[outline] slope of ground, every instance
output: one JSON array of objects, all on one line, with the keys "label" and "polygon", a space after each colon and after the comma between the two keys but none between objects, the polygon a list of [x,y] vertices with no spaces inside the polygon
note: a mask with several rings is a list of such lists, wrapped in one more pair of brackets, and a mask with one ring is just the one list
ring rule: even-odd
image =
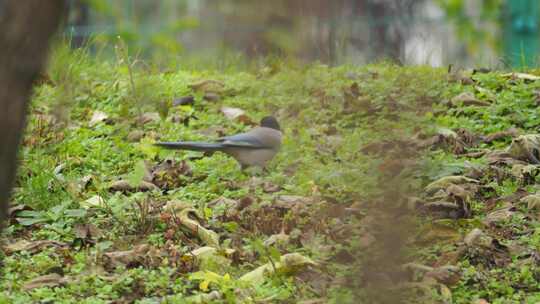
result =
[{"label": "slope of ground", "polygon": [[[518,134],[534,133],[537,127],[536,92],[539,81],[501,74],[447,75],[446,71],[424,67],[401,67],[385,64],[362,67],[291,66],[270,61],[248,72],[171,70],[165,73],[123,55],[120,46],[118,61],[96,62],[83,54],[59,49],[35,92],[11,211],[11,221],[2,238],[4,251],[0,302],[13,303],[45,302],[122,303],[205,303],[209,302],[248,303],[355,303],[360,299],[383,297],[386,289],[414,291],[401,296],[413,301],[470,303],[482,299],[495,303],[538,301],[538,202],[523,203],[522,198],[535,191],[534,148],[514,153],[491,153],[495,149],[505,149]],[[241,172],[235,161],[221,154],[208,155],[161,150],[151,146],[157,140],[203,140],[245,130],[269,113],[278,117],[285,134],[282,150],[265,172]],[[410,224],[400,216],[411,212],[419,218],[418,230],[399,234]],[[444,180],[424,188],[427,184],[449,175],[463,176]]]}]

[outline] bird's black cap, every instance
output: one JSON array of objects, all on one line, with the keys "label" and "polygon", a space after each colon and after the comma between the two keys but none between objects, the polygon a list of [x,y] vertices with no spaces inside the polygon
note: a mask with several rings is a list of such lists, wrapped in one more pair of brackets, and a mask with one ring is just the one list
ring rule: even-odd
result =
[{"label": "bird's black cap", "polygon": [[260,124],[263,127],[271,128],[276,130],[280,130],[280,126],[275,117],[271,116],[267,116],[263,118],[262,117]]}]

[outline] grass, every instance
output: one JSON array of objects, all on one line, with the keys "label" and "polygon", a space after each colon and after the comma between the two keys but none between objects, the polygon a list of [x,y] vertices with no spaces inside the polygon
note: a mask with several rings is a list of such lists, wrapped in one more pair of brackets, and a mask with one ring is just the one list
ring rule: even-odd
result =
[{"label": "grass", "polygon": [[[540,82],[510,81],[499,73],[473,75],[476,84],[496,96],[491,107],[449,107],[444,101],[468,90],[481,99],[488,98],[472,86],[449,81],[445,70],[426,67],[399,67],[385,62],[373,65],[329,67],[317,64],[302,66],[270,59],[242,70],[231,67],[219,70],[190,70],[179,68],[165,72],[130,57],[120,44],[116,60],[101,60],[88,56],[85,51],[57,47],[43,82],[35,88],[31,108],[31,116],[20,156],[21,162],[12,204],[23,210],[16,211],[2,238],[7,248],[20,241],[56,240],[61,244],[18,250],[4,250],[0,303],[55,302],[108,303],[112,301],[146,303],[199,303],[212,301],[230,303],[291,303],[320,298],[329,303],[353,303],[370,296],[361,272],[371,251],[357,249],[371,232],[364,224],[371,211],[367,206],[394,190],[393,176],[385,175],[385,168],[407,157],[384,150],[376,154],[363,152],[369,144],[402,140],[411,145],[414,134],[434,134],[442,127],[454,130],[461,128],[485,135],[513,127],[534,133],[538,124],[535,92]],[[241,171],[234,160],[218,153],[202,159],[198,153],[158,150],[150,144],[158,140],[202,140],[248,129],[244,121],[227,119],[220,110],[223,106],[240,108],[255,122],[267,114],[276,115],[284,130],[283,149],[269,165],[269,173],[255,176]],[[524,264],[519,256],[509,256],[512,262],[504,267],[485,268],[470,255],[455,261],[461,270],[460,280],[447,288],[454,303],[470,303],[482,297],[494,303],[538,302],[538,272],[534,264]],[[465,172],[469,165],[486,166],[486,159],[470,159],[436,146],[421,158],[421,172],[412,167],[402,173],[412,179],[402,186],[422,197],[421,187],[441,177]],[[487,196],[472,203],[472,218],[447,222],[444,232],[458,235],[457,240],[425,243],[410,241],[406,260],[431,265],[460,246],[459,240],[490,212],[485,208]],[[217,233],[221,247],[217,254],[195,258],[190,253],[208,244],[181,225],[164,205],[173,201],[197,213],[203,226]],[[512,239],[499,238],[505,245],[516,240],[523,246],[538,251],[538,221],[523,209],[500,227],[488,231],[494,235],[515,229]],[[173,186],[151,191],[111,191],[110,184],[123,179],[136,186],[144,177],[146,168],[165,163],[166,159],[189,166],[189,172],[165,169],[158,175]],[[276,263],[287,253],[299,253],[317,262],[317,267],[278,271],[259,284],[247,284],[238,278],[266,262],[277,271]],[[521,186],[509,178],[499,184],[486,175],[484,183],[495,185],[495,197],[516,193]],[[220,101],[204,100],[205,93],[189,86],[203,80],[215,80],[223,84],[214,89]],[[62,279],[50,287],[24,288],[34,277],[57,273]],[[418,225],[432,234],[441,233],[435,221],[421,216]],[[173,99],[193,94],[195,101],[192,105],[172,106]],[[279,207],[286,194],[300,200],[293,209]],[[133,260],[122,264],[110,256],[128,250]],[[509,138],[483,145],[489,149],[505,147]],[[97,111],[107,114],[107,119],[90,122]],[[446,294],[433,287],[432,302]],[[284,234],[287,241],[263,243]],[[151,247],[142,254],[134,249],[142,245]],[[142,135],[136,140],[127,140],[135,131]],[[357,206],[361,212],[348,212]]]}]

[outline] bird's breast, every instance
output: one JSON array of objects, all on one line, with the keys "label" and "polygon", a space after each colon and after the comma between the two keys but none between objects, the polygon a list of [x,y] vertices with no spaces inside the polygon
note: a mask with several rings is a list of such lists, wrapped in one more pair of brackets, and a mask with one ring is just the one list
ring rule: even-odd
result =
[{"label": "bird's breast", "polygon": [[273,158],[276,154],[278,150],[268,149],[248,149],[250,150],[242,149],[235,149],[233,148],[226,151],[225,152],[235,158],[239,163],[243,165],[264,167],[267,162]]}]

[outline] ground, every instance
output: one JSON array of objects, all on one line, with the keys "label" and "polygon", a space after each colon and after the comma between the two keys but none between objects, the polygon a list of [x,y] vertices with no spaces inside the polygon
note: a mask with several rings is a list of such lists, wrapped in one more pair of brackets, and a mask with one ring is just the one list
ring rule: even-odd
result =
[{"label": "ground", "polygon": [[[540,117],[537,110],[539,81],[531,74],[478,73],[421,67],[402,67],[386,63],[360,67],[352,66],[299,65],[270,59],[241,69],[231,66],[207,70],[187,70],[178,65],[165,71],[129,57],[120,45],[116,60],[97,60],[80,51],[59,47],[34,92],[29,123],[20,156],[20,166],[10,212],[10,223],[3,233],[3,275],[0,280],[0,303],[52,302],[57,303],[160,303],[262,303],[351,303],[397,299],[425,303],[537,303],[540,299],[538,207],[534,197],[538,167],[535,136],[518,136],[536,133]],[[248,129],[269,113],[277,117],[284,131],[284,146],[266,170],[241,171],[237,163],[226,155],[164,150],[151,146],[157,140],[206,140]]]}]

